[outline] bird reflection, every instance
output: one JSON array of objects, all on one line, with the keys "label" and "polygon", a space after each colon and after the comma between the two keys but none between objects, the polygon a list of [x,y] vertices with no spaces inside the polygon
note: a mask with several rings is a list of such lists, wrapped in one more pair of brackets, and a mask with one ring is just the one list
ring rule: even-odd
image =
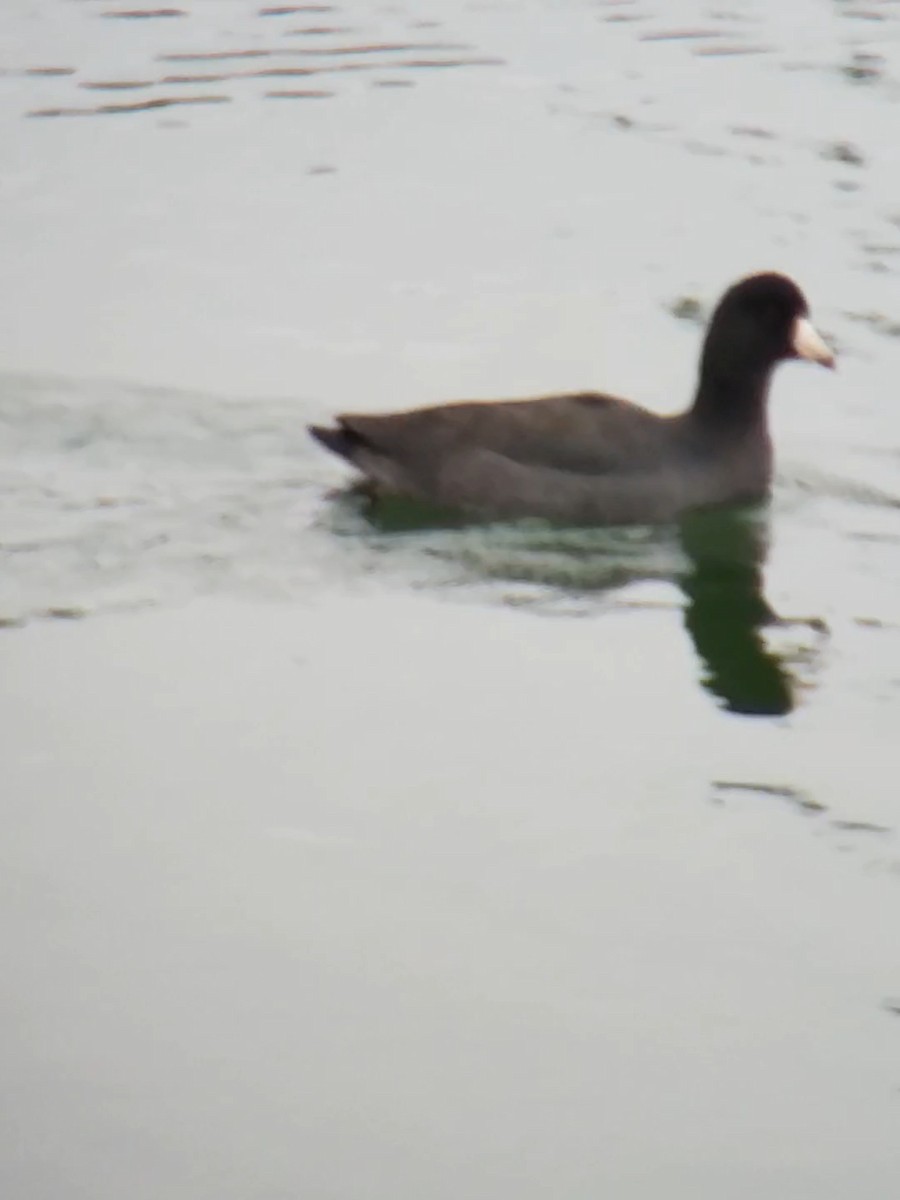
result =
[{"label": "bird reflection", "polygon": [[767,647],[761,631],[778,620],[763,595],[763,567],[768,548],[768,525],[758,513],[720,510],[694,514],[682,522],[679,535],[689,563],[678,581],[687,600],[684,622],[703,665],[702,680],[704,687],[720,700],[727,710],[744,715],[777,716],[790,712],[794,706],[794,683],[781,656]]},{"label": "bird reflection", "polygon": [[527,581],[568,597],[607,596],[624,586],[646,580],[666,580],[679,586],[685,598],[684,623],[701,662],[701,684],[727,711],[748,716],[782,716],[794,709],[796,684],[786,657],[765,644],[765,628],[783,624],[765,600],[763,574],[770,535],[765,510],[726,508],[693,513],[675,527],[636,530],[555,528],[544,523],[483,526],[454,511],[447,512],[398,498],[374,499],[357,492],[354,499],[368,529],[392,540],[399,534],[414,534],[426,539],[417,543],[429,554],[464,566],[472,574],[498,582]]}]

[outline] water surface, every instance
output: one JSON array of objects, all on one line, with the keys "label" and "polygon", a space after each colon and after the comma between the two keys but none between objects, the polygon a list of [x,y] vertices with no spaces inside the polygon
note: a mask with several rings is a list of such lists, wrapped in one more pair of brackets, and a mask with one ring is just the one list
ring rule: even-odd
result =
[{"label": "water surface", "polygon": [[[900,682],[900,521],[898,104],[900,4],[886,3],[466,3],[166,6],[8,3],[0,16],[0,239],[5,277],[0,347],[0,695],[4,736],[4,1195],[71,1198],[516,1197],[879,1200],[897,1191],[900,1066],[896,731]],[[574,530],[436,521],[399,505],[373,513],[344,491],[348,474],[305,437],[304,425],[336,411],[602,386],[670,412],[690,396],[703,316],[734,277],[766,267],[796,275],[841,359],[836,375],[792,364],[778,372],[771,403],[780,474],[770,507],[700,517],[676,529]]]}]

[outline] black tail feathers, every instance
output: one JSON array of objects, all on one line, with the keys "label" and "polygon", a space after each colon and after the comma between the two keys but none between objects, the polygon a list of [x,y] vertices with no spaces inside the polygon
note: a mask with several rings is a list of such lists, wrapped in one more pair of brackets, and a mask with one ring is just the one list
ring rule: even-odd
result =
[{"label": "black tail feathers", "polygon": [[352,460],[355,451],[363,445],[363,439],[344,426],[328,427],[313,425],[308,425],[308,431],[312,436],[329,450],[342,457]]}]

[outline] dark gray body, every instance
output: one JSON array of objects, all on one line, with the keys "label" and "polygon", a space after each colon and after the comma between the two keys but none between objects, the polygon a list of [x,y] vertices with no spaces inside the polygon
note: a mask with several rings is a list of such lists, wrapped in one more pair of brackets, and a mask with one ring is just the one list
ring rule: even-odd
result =
[{"label": "dark gray body", "polygon": [[354,465],[378,489],[491,516],[508,517],[531,515],[557,521],[603,524],[669,521],[688,509],[763,496],[771,480],[772,458],[769,437],[762,425],[709,427],[690,412],[664,418],[618,398],[594,392],[526,400],[450,404],[385,415],[340,415],[337,429],[312,430],[319,439]]}]

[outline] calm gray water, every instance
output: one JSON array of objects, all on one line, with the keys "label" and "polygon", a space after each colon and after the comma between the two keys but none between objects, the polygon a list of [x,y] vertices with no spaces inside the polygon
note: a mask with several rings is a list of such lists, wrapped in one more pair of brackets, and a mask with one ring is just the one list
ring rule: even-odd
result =
[{"label": "calm gray water", "polygon": [[[900,694],[900,142],[900,3],[521,0],[260,6],[223,0],[168,6],[7,0],[0,11],[0,622],[3,787],[0,1192],[12,1200],[539,1199],[884,1200],[900,1186],[900,903],[896,735]],[[689,398],[702,328],[673,314],[708,307],[735,277],[764,267],[794,274],[841,358],[836,375],[792,364],[779,371],[771,400],[780,474],[771,506],[698,518],[678,529],[552,530],[537,524],[440,527],[400,506],[369,514],[342,490],[348,475],[306,439],[304,424],[337,411],[600,386],[670,411]]]}]

